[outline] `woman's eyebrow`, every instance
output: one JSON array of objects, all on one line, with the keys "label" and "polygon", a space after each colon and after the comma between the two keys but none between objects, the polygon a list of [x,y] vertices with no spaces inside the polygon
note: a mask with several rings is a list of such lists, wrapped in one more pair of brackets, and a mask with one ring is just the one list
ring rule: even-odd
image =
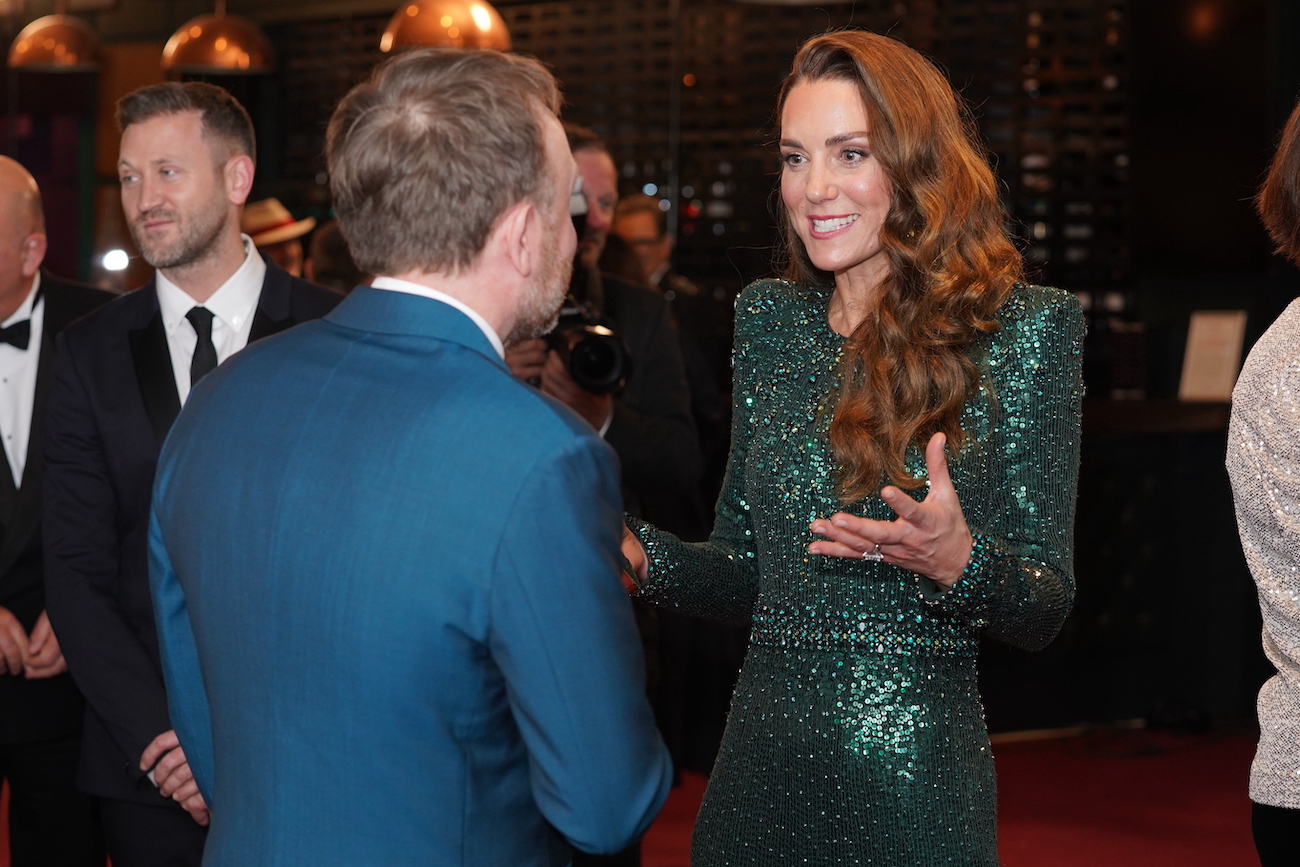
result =
[{"label": "woman's eyebrow", "polygon": [[830,147],[860,138],[864,139],[868,137],[868,133],[864,130],[859,132],[853,132],[843,133],[832,137],[826,140],[826,146]]}]

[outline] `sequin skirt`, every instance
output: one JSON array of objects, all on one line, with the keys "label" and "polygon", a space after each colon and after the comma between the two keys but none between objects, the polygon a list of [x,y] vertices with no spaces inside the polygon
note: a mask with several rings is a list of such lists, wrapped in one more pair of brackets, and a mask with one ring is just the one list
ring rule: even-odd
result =
[{"label": "sequin skirt", "polygon": [[901,653],[862,653],[767,645],[760,640],[752,644],[736,688],[727,728],[694,831],[692,866],[881,865],[927,867],[944,864],[997,866],[995,772],[976,686],[975,659],[963,654],[924,656]]}]

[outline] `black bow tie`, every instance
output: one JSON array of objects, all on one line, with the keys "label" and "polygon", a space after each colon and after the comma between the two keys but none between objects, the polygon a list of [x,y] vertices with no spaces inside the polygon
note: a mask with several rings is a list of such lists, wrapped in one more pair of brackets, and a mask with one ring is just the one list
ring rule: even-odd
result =
[{"label": "black bow tie", "polygon": [[30,340],[31,320],[27,319],[4,328],[0,328],[0,343],[8,343],[23,351],[28,348]]}]

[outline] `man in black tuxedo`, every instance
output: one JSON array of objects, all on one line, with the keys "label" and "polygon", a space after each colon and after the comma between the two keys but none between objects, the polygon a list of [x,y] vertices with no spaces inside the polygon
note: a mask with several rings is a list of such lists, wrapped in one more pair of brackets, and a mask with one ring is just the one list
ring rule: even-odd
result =
[{"label": "man in black tuxedo", "polygon": [[46,425],[45,542],[48,606],[73,677],[88,701],[79,780],[81,788],[99,798],[109,851],[115,867],[200,864],[209,815],[169,721],[148,579],[147,538],[151,492],[159,449],[194,382],[250,342],[327,313],[341,297],[291,276],[260,256],[240,228],[240,211],[253,183],[255,153],[252,126],[245,111],[224,89],[192,82],[155,85],[130,93],[117,104],[121,139],[119,171],[125,215],[142,257],[157,269],[154,280],[67,329],[59,338]]},{"label": "man in black tuxedo", "polygon": [[94,801],[75,787],[84,702],[71,678],[46,612],[41,541],[40,508],[43,465],[40,448],[46,399],[51,384],[55,337],[69,323],[113,299],[109,293],[67,282],[39,270],[47,247],[40,193],[32,176],[14,160],[0,156],[0,429],[6,461],[0,468],[0,778],[9,781],[11,792],[9,841],[12,867],[80,865],[102,867],[105,854]]}]

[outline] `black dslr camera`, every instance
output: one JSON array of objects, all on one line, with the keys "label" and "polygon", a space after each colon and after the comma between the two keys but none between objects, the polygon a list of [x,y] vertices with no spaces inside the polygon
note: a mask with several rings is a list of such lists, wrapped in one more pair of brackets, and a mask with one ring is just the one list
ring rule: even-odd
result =
[{"label": "black dslr camera", "polygon": [[565,364],[571,377],[583,390],[596,395],[613,394],[622,388],[631,372],[632,364],[629,352],[623,340],[608,326],[600,315],[588,306],[578,302],[571,293],[566,299],[557,326],[546,338],[550,347],[555,350]]},{"label": "black dslr camera", "polygon": [[[592,298],[588,288],[588,272],[576,256],[569,289],[556,326],[546,337],[550,347],[557,352],[576,384],[589,393],[598,395],[611,394],[621,389],[632,372],[632,359],[624,341],[610,326],[608,319],[602,315],[598,298]],[[570,198],[570,211],[579,239],[586,232],[586,198],[578,190]]]}]

